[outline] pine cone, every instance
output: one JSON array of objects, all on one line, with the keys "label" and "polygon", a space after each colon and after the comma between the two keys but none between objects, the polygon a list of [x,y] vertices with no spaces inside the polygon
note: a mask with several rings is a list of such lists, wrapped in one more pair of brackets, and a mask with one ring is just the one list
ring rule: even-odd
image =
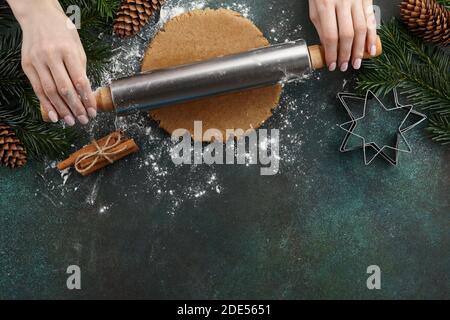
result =
[{"label": "pine cone", "polygon": [[146,24],[149,20],[152,15],[158,11],[159,11],[161,7],[165,0],[123,0],[121,5],[117,13],[116,18],[114,22],[114,33],[121,37],[128,37],[134,35],[140,31]]},{"label": "pine cone", "polygon": [[10,126],[0,123],[0,166],[4,166],[12,168],[17,168],[22,167],[26,164],[27,160],[27,154],[25,149],[23,145],[20,141],[16,136],[15,133]]},{"label": "pine cone", "polygon": [[448,46],[450,43],[450,11],[442,5],[433,0],[403,0],[401,3],[401,17],[403,21],[408,27],[411,32],[427,41],[444,46]]}]

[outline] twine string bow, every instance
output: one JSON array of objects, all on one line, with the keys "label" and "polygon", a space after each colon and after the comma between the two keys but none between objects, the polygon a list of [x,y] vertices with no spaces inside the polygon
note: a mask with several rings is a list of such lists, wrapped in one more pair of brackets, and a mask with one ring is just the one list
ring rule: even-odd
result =
[{"label": "twine string bow", "polygon": [[[108,138],[102,146],[99,145],[96,140],[92,140],[92,144],[96,147],[96,151],[84,153],[77,157],[74,167],[77,172],[82,173],[88,172],[90,170],[96,165],[99,160],[103,158],[107,160],[111,164],[115,163],[111,157],[125,150],[126,146],[115,151],[111,152],[111,150],[120,145],[122,139],[122,135],[118,132],[117,135],[117,139],[114,143],[110,145],[111,140],[116,136],[114,135],[109,136]],[[86,168],[82,168],[81,163],[90,158],[95,158]]]}]

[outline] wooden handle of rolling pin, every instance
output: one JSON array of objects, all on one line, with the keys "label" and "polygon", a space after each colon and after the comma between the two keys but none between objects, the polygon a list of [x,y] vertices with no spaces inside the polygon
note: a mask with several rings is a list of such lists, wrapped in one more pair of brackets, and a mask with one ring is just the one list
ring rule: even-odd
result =
[{"label": "wooden handle of rolling pin", "polygon": [[[109,112],[114,110],[114,107],[112,99],[111,92],[109,87],[102,87],[97,89],[94,93],[96,100],[97,106],[97,110],[100,111],[105,112]],[[48,116],[48,112],[41,106],[40,109],[42,117],[42,119],[46,122],[51,122],[51,121]]]},{"label": "wooden handle of rolling pin", "polygon": [[[320,69],[326,66],[325,52],[324,48],[320,45],[314,45],[309,47],[309,50],[312,68],[316,70]],[[371,56],[370,53],[366,52],[365,51],[363,59],[368,59],[379,56],[381,55],[383,50],[381,40],[379,36],[377,36],[376,51],[376,52],[375,56]]]}]

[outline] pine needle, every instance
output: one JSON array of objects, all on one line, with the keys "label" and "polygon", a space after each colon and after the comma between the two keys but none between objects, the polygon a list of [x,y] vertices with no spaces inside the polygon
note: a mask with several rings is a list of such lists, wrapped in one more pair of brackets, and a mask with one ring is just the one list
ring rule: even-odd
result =
[{"label": "pine needle", "polygon": [[450,0],[438,0],[435,2],[437,2],[441,4],[445,7],[449,9],[450,9]]},{"label": "pine needle", "polygon": [[429,121],[430,124],[427,130],[431,135],[433,140],[442,144],[447,145],[445,144],[450,144],[450,121],[448,117],[433,116]]}]

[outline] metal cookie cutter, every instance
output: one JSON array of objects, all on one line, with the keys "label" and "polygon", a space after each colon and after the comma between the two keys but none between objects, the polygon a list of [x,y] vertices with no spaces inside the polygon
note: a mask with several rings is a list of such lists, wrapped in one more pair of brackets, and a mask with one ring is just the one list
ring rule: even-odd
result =
[{"label": "metal cookie cutter", "polygon": [[[346,152],[363,149],[364,159],[365,165],[369,165],[374,161],[376,157],[380,155],[389,163],[396,166],[398,162],[400,152],[411,153],[412,149],[405,137],[405,133],[411,130],[427,119],[425,115],[414,110],[412,105],[401,105],[398,98],[398,93],[396,89],[394,89],[395,108],[387,108],[373,92],[369,90],[366,93],[365,97],[363,97],[353,93],[338,93],[338,98],[346,110],[351,120],[340,125],[339,127],[345,131],[346,135],[340,147],[340,152]],[[381,147],[374,142],[367,142],[363,136],[359,135],[354,132],[359,122],[366,117],[367,104],[370,97],[374,97],[381,107],[388,112],[396,110],[402,110],[407,111],[406,116],[400,124],[396,133],[397,137],[396,142],[394,146],[385,145]],[[348,106],[346,99],[364,101],[363,113],[361,117],[356,117]],[[361,146],[353,147],[348,147],[349,141],[352,137],[356,137],[362,140]],[[408,119],[412,114],[420,119],[405,127],[405,125]],[[374,153],[375,154],[368,158],[368,149],[371,148]],[[387,149],[395,152],[393,157],[386,153]],[[401,142],[405,143],[405,148],[400,147]]]}]

